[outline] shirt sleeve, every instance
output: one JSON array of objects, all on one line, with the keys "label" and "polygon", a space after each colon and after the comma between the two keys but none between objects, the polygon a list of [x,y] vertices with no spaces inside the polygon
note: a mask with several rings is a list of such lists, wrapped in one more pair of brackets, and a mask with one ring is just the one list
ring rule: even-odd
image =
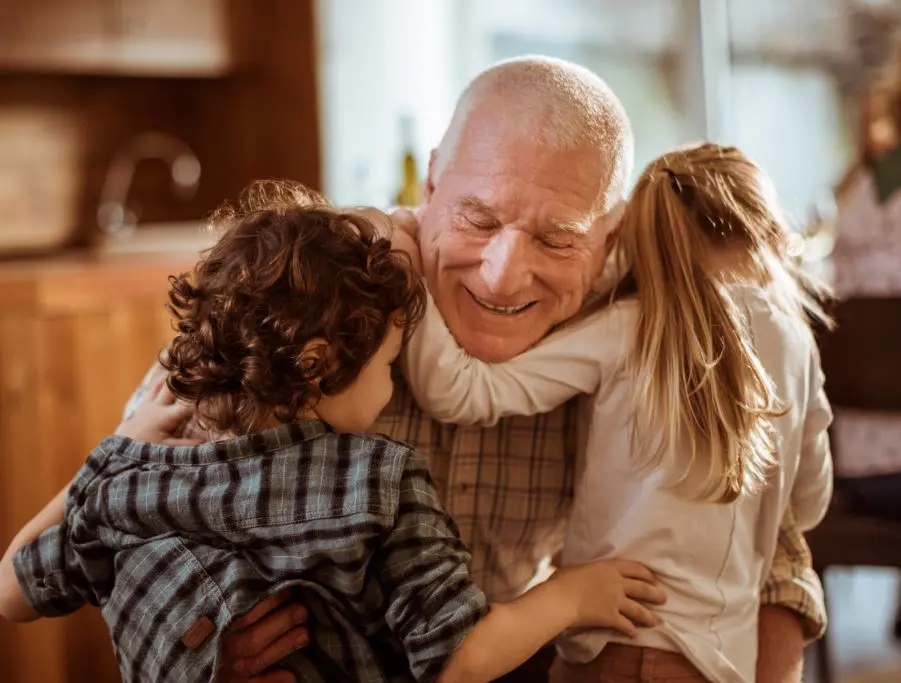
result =
[{"label": "shirt sleeve", "polygon": [[812,556],[802,532],[813,528],[824,516],[831,500],[833,480],[832,462],[827,430],[832,420],[832,411],[823,389],[824,380],[817,351],[814,347],[811,359],[811,384],[808,407],[805,417],[798,471],[791,493],[791,501],[781,523],[773,566],[762,593],[762,603],[782,606],[795,612],[802,620],[806,637],[812,639],[821,637],[825,631],[827,618],[821,581],[812,566]]},{"label": "shirt sleeve", "polygon": [[811,552],[803,535],[796,523],[791,506],[788,506],[781,522],[776,550],[770,574],[761,591],[761,604],[781,606],[795,613],[801,621],[805,636],[809,640],[820,638],[826,632],[827,618],[823,590],[820,580],[813,568]]},{"label": "shirt sleeve", "polygon": [[75,477],[66,497],[64,522],[47,529],[32,541],[19,549],[13,558],[13,565],[19,585],[29,605],[43,617],[65,616],[88,604],[98,606],[100,602],[99,586],[111,584],[113,577],[113,568],[110,554],[95,537],[94,524],[85,518],[81,505],[84,492],[102,470],[108,455],[102,443],[90,455]]},{"label": "shirt sleeve", "polygon": [[33,541],[21,548],[12,559],[18,581],[27,602],[42,617],[54,617],[68,615],[88,603],[87,582],[73,559],[68,542],[68,526],[64,523],[47,529]]},{"label": "shirt sleeve", "polygon": [[430,295],[425,315],[404,349],[403,367],[407,382],[419,406],[437,420],[462,425],[494,426],[500,418],[514,415],[527,416],[549,412],[577,394],[595,392],[601,380],[601,368],[612,346],[619,347],[623,339],[623,330],[620,326],[621,312],[617,306],[593,313],[554,332],[535,346],[503,363],[488,363],[469,355],[454,339]]},{"label": "shirt sleeve", "polygon": [[440,505],[424,459],[414,453],[407,460],[400,484],[399,501],[395,524],[383,543],[379,565],[379,577],[387,597],[386,623],[403,645],[413,676],[419,681],[434,681],[471,629],[487,611],[486,595],[470,581],[468,566],[470,557],[461,540],[455,524]]},{"label": "shirt sleeve", "polygon": [[798,470],[791,493],[791,505],[797,526],[802,531],[808,531],[817,525],[826,513],[832,498],[833,482],[833,468],[828,430],[833,418],[832,410],[824,390],[824,378],[817,350],[815,346],[811,355],[810,370],[811,382],[808,407],[803,426],[802,443]]}]

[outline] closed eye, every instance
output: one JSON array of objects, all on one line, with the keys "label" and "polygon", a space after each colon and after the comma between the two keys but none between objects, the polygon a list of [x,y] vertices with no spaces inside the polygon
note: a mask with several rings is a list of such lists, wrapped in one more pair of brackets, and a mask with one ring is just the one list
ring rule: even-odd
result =
[{"label": "closed eye", "polygon": [[470,229],[482,232],[495,230],[499,228],[500,226],[499,222],[489,217],[462,215],[460,217],[467,228]]},{"label": "closed eye", "polygon": [[547,248],[558,250],[572,248],[574,245],[574,239],[572,235],[564,233],[553,233],[544,235],[539,239]]},{"label": "closed eye", "polygon": [[498,230],[502,225],[493,208],[480,198],[472,195],[468,195],[461,198],[456,204],[455,213],[460,220],[463,228],[480,232]]}]

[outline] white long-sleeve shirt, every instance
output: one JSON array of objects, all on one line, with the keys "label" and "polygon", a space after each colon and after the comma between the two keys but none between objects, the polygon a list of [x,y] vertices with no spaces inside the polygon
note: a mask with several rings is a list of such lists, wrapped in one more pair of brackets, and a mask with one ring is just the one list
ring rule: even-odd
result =
[{"label": "white long-sleeve shirt", "polygon": [[492,424],[504,416],[546,412],[579,393],[597,393],[586,405],[590,427],[563,553],[565,565],[610,557],[640,561],[657,574],[668,593],[668,602],[657,610],[664,623],[656,629],[642,629],[633,641],[605,629],[565,633],[557,645],[563,658],[589,662],[611,641],[682,652],[714,683],[751,683],[754,679],[760,590],[771,570],[780,522],[789,504],[802,531],[819,523],[831,497],[832,465],[826,432],[832,414],[822,388],[823,380],[814,341],[803,324],[773,307],[760,288],[736,287],[732,294],[746,312],[754,334],[755,348],[790,412],[774,421],[778,442],[777,465],[766,491],[726,505],[687,501],[661,487],[661,471],[642,478],[634,472],[630,439],[630,394],[633,385],[624,368],[637,324],[637,303],[622,301],[552,334],[540,344],[505,363],[489,364],[469,356],[454,342],[433,302],[404,352],[404,367],[410,387],[421,407],[440,420],[463,424]]}]

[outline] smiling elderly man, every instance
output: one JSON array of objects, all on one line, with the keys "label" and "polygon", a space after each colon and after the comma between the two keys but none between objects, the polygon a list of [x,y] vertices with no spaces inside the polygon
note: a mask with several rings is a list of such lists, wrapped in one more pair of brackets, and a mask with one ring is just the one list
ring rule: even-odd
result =
[{"label": "smiling elderly man", "polygon": [[[540,341],[550,329],[578,313],[605,258],[604,238],[624,194],[632,163],[633,143],[628,119],[618,99],[599,78],[579,66],[545,58],[522,58],[501,63],[480,74],[463,93],[442,143],[432,154],[419,218],[422,260],[429,289],[454,336],[470,354],[487,361],[505,361]],[[400,380],[395,396],[375,429],[412,444],[426,454],[443,501],[473,553],[473,578],[493,600],[505,599],[522,591],[560,546],[571,500],[581,425],[578,399],[546,415],[508,418],[489,429],[438,424],[419,410]],[[784,521],[776,562],[761,596],[758,678],[759,683],[800,682],[803,637],[820,635],[825,623],[821,591],[803,538],[795,529],[789,514]],[[260,672],[303,641],[303,610],[268,600],[227,639],[223,659],[245,674]],[[542,680],[550,659],[546,651],[508,680]],[[271,671],[254,680],[269,682],[293,679],[285,672]],[[230,666],[220,674],[220,680],[231,680]]]}]

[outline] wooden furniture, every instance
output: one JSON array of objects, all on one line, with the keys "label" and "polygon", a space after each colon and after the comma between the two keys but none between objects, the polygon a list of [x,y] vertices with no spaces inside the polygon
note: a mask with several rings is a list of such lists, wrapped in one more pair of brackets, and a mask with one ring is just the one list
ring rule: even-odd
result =
[{"label": "wooden furniture", "polygon": [[19,70],[89,74],[141,74],[151,76],[210,77],[223,75],[237,67],[238,51],[229,29],[227,0],[153,0],[46,0],[30,3],[13,0],[0,0],[0,67]]},{"label": "wooden furniture", "polygon": [[[42,252],[88,245],[97,234],[97,209],[108,166],[118,151],[141,132],[156,131],[178,138],[195,151],[202,168],[198,192],[190,199],[174,195],[168,167],[158,160],[142,161],[136,170],[130,195],[143,223],[200,220],[224,199],[234,198],[245,185],[258,178],[289,178],[319,189],[321,177],[313,0],[51,0],[29,3],[18,0],[0,0],[0,255]],[[121,18],[112,23],[126,32],[114,71],[88,65],[91,27],[101,23],[92,16],[97,6],[112,5]],[[192,54],[210,54],[204,44],[228,45],[229,66],[212,70],[198,69]],[[51,55],[46,59],[4,60],[2,52],[18,45]]]},{"label": "wooden furniture", "polygon": [[[854,298],[838,303],[834,312],[837,328],[831,333],[823,332],[820,341],[822,364],[826,377],[826,391],[835,410],[845,409],[901,412],[901,299]],[[835,566],[875,566],[901,569],[901,524],[856,515],[843,505],[837,496],[824,521],[807,536],[816,569],[823,579],[826,569]],[[817,643],[817,655],[824,683],[833,683],[828,637]]]},{"label": "wooden furniture", "polygon": [[[0,543],[4,548],[19,527],[71,478],[90,449],[116,426],[125,400],[172,333],[164,306],[167,274],[189,268],[195,257],[186,253],[96,258],[87,254],[96,228],[98,203],[107,169],[116,152],[139,132],[158,131],[184,140],[198,156],[202,169],[198,193],[187,200],[173,195],[168,167],[149,160],[136,169],[130,197],[143,223],[189,226],[256,178],[290,178],[320,188],[320,161],[313,0],[0,0],[0,449]],[[106,629],[96,609],[86,609],[74,616],[27,625],[0,624],[0,680],[4,683],[115,683],[119,678]],[[48,254],[43,260],[20,260],[33,252]],[[158,240],[167,249],[175,237]]]},{"label": "wooden furniture", "polygon": [[[0,544],[4,549],[18,529],[70,480],[90,450],[118,424],[124,403],[158,353],[173,335],[164,305],[168,274],[189,269],[195,259],[188,253],[98,260],[85,256],[0,265],[0,502]],[[3,683],[59,683],[70,682],[115,683],[119,678],[107,630],[98,610],[89,607],[72,616],[22,625],[0,623],[0,658]]]}]

